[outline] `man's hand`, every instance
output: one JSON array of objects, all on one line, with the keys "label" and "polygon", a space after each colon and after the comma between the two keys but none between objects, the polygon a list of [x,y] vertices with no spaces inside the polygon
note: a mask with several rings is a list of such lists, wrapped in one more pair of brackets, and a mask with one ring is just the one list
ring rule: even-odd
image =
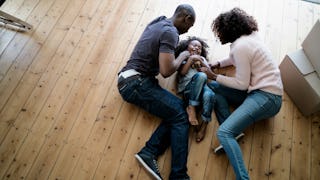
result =
[{"label": "man's hand", "polygon": [[182,56],[181,57],[182,59],[186,59],[190,57],[191,55],[192,54],[188,51],[186,50],[182,52],[181,52],[178,57]]}]

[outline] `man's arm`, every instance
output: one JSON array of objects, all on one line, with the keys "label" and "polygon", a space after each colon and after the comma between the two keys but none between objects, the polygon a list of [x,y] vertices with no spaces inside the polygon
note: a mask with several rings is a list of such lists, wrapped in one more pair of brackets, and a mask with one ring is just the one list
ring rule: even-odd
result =
[{"label": "man's arm", "polygon": [[175,60],[175,58],[174,54],[168,53],[159,53],[159,70],[161,75],[165,78],[169,77],[170,76],[177,71],[177,70],[181,64],[183,60],[189,57],[190,55],[190,53],[186,51],[181,53],[180,54]]}]

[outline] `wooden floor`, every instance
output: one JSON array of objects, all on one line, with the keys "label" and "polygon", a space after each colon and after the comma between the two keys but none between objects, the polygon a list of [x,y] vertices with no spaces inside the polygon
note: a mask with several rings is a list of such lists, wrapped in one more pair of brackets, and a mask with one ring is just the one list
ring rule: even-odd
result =
[{"label": "wooden floor", "polygon": [[[210,29],[211,22],[220,12],[228,10],[237,5],[256,17],[260,27],[260,32],[279,64],[286,53],[296,50],[320,15],[320,5],[296,0],[200,0],[196,1],[170,0],[7,0],[0,9],[26,21],[35,27],[31,32],[18,32],[8,28],[0,27],[0,179],[108,179],[137,179],[142,180],[151,178],[139,165],[133,155],[138,152],[160,121],[144,111],[123,101],[116,88],[117,72],[124,64],[146,24],[159,15],[171,16],[176,6],[181,3],[188,3],[193,5],[197,14],[197,21],[187,34],[181,36],[182,40],[188,35],[195,35],[206,39],[210,46],[210,58],[214,61],[227,55],[229,47],[220,45],[215,39]],[[283,180],[289,179],[298,180],[320,180],[320,114],[307,117],[303,117],[289,98],[284,94],[282,110],[273,118],[256,124],[245,131],[245,136],[240,142],[251,179],[256,180],[270,179]],[[204,141],[199,144],[195,143],[193,131],[190,129],[190,144],[188,164],[188,172],[193,180],[213,180],[234,179],[234,173],[225,155],[215,155],[211,149],[219,144],[215,134],[218,125],[214,115]],[[167,180],[170,172],[170,150],[158,160],[162,176]],[[161,85],[174,93],[174,77],[166,79],[159,77]]]}]

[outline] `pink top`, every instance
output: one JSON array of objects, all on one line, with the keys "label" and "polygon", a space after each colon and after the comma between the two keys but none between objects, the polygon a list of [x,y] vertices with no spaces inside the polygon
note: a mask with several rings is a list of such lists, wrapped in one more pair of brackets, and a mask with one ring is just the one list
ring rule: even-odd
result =
[{"label": "pink top", "polygon": [[231,65],[236,66],[236,72],[234,77],[230,77],[221,75],[218,75],[216,81],[225,86],[236,89],[243,90],[248,90],[248,92],[259,89],[266,92],[272,93],[278,95],[283,95],[283,87],[280,74],[280,70],[274,61],[271,54],[262,41],[258,36],[256,32],[251,33],[253,34],[242,36],[232,43],[230,47],[230,52],[229,57],[220,61],[220,67],[225,67]]}]

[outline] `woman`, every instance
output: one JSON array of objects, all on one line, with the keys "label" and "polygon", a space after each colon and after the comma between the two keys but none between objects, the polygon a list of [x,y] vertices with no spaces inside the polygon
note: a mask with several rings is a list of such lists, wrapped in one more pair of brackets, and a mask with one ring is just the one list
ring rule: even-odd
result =
[{"label": "woman", "polygon": [[[218,97],[219,104],[224,104],[220,110],[230,114],[227,118],[216,116],[221,124],[217,132],[217,136],[227,155],[234,169],[237,179],[249,179],[248,172],[244,163],[240,147],[235,138],[239,134],[244,131],[247,127],[260,120],[269,118],[277,114],[281,108],[283,88],[279,70],[270,53],[257,34],[258,26],[254,18],[250,16],[244,11],[238,8],[235,8],[227,12],[220,14],[213,22],[211,27],[213,32],[219,39],[222,44],[231,43],[229,57],[217,62],[209,68],[201,68],[201,70],[207,74],[208,78],[214,80],[207,85],[216,93],[222,96]],[[213,73],[212,69],[229,66],[230,64],[236,67],[235,77],[229,77]],[[238,106],[231,114],[228,106],[231,104]]]}]

